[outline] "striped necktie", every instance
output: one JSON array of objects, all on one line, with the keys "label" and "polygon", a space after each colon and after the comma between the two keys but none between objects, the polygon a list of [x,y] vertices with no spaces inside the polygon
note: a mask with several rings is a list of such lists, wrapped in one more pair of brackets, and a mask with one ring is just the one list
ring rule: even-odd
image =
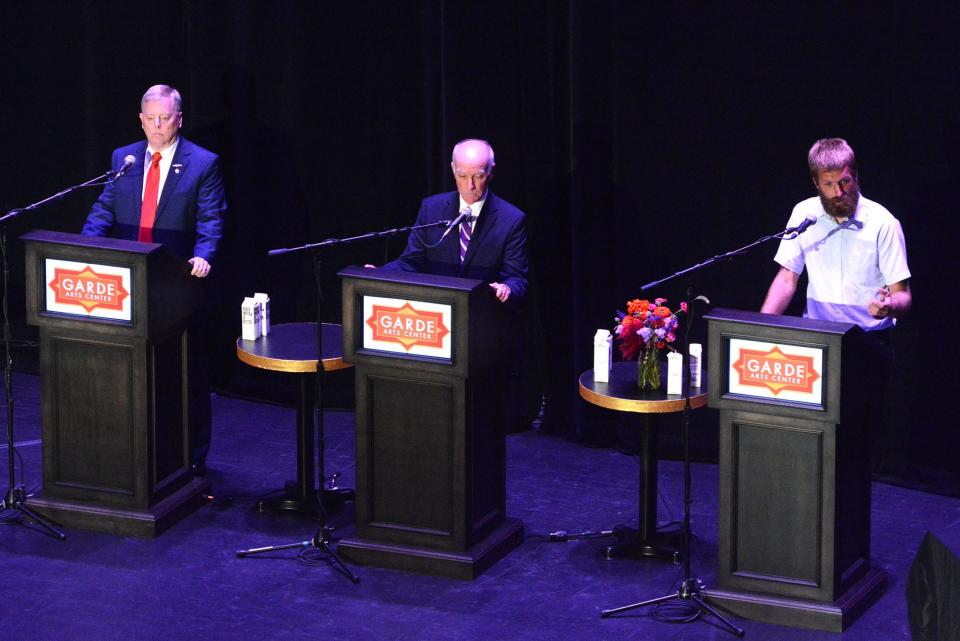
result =
[{"label": "striped necktie", "polygon": [[[464,261],[471,238],[472,230],[472,217],[466,219],[460,224],[459,235],[459,253],[461,265]],[[461,210],[461,213],[472,212],[472,211],[468,206]]]}]

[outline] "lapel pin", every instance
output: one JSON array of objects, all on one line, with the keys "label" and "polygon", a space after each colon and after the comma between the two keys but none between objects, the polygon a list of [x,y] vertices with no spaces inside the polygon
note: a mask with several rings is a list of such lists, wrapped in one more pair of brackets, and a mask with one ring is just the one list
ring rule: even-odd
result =
[{"label": "lapel pin", "polygon": [[175,174],[180,174],[181,168],[182,168],[182,164],[177,163],[179,164],[174,164],[172,165]]}]

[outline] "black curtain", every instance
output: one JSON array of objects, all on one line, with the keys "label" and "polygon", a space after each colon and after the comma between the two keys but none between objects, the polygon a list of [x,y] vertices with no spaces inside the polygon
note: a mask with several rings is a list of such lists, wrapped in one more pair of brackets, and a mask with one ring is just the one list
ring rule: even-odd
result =
[{"label": "black curtain", "polygon": [[[893,6],[718,4],[549,1],[462,3],[428,0],[395,3],[173,1],[150,7],[124,2],[36,2],[4,7],[1,21],[3,145],[0,208],[21,206],[106,170],[111,148],[139,139],[138,100],[148,85],[170,83],[184,93],[185,136],[222,154],[231,215],[219,265],[218,379],[227,385],[244,370],[231,353],[240,299],[258,290],[271,293],[275,322],[312,319],[315,295],[310,257],[266,260],[265,250],[411,223],[422,196],[453,188],[448,167],[451,144],[466,136],[486,137],[498,152],[494,190],[529,214],[532,287],[525,322],[524,416],[531,419],[546,398],[545,428],[592,443],[609,444],[626,437],[624,426],[578,399],[576,378],[591,365],[591,336],[649,281],[782,228],[793,204],[814,193],[805,166],[805,152],[817,137],[845,136],[859,154],[863,194],[887,206],[904,224],[913,275],[914,311],[897,329],[897,379],[877,396],[888,410],[881,443],[894,472],[953,492],[960,472],[949,398],[957,385],[952,246],[958,230],[951,199],[958,172],[958,8]],[[723,307],[758,309],[775,268],[772,245],[698,275],[692,289]],[[339,320],[339,267],[396,256],[405,239],[339,249],[322,257],[326,320]],[[9,226],[11,238],[33,227],[77,231],[96,193],[73,196]],[[715,415],[699,410],[694,433],[704,458],[715,449]],[[13,242],[13,312],[22,318],[22,253]],[[675,304],[684,294],[679,281],[658,292]],[[801,313],[801,295],[789,313]]]}]

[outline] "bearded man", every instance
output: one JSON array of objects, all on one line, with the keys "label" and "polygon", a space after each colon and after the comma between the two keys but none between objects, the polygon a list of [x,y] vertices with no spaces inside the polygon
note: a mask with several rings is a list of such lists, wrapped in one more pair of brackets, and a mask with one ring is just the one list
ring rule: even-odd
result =
[{"label": "bearded man", "polygon": [[908,312],[912,302],[904,236],[899,221],[882,205],[861,196],[858,181],[858,166],[853,151],[845,140],[838,138],[817,140],[808,152],[808,167],[818,194],[795,205],[787,226],[797,226],[807,219],[815,220],[804,233],[782,240],[774,260],[781,266],[770,287],[761,311],[765,313],[780,314],[787,308],[795,292],[800,274],[807,268],[808,282],[805,318],[856,323],[874,339],[889,346],[889,331],[900,317]]}]

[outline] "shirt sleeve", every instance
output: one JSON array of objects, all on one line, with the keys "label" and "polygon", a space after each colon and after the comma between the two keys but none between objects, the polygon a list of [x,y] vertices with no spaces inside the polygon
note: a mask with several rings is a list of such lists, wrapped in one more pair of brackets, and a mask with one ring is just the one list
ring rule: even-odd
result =
[{"label": "shirt sleeve", "polygon": [[911,275],[908,267],[905,242],[901,224],[894,218],[880,230],[877,241],[878,245],[877,249],[878,253],[879,267],[884,279],[885,284],[890,285],[908,279]]},{"label": "shirt sleeve", "polygon": [[[800,243],[799,235],[792,239],[785,238],[780,241],[779,247],[774,259],[781,266],[797,274],[802,273],[805,265],[805,261],[802,247]],[[796,226],[806,217],[800,212],[798,207],[795,207],[787,223],[787,227]]]}]

